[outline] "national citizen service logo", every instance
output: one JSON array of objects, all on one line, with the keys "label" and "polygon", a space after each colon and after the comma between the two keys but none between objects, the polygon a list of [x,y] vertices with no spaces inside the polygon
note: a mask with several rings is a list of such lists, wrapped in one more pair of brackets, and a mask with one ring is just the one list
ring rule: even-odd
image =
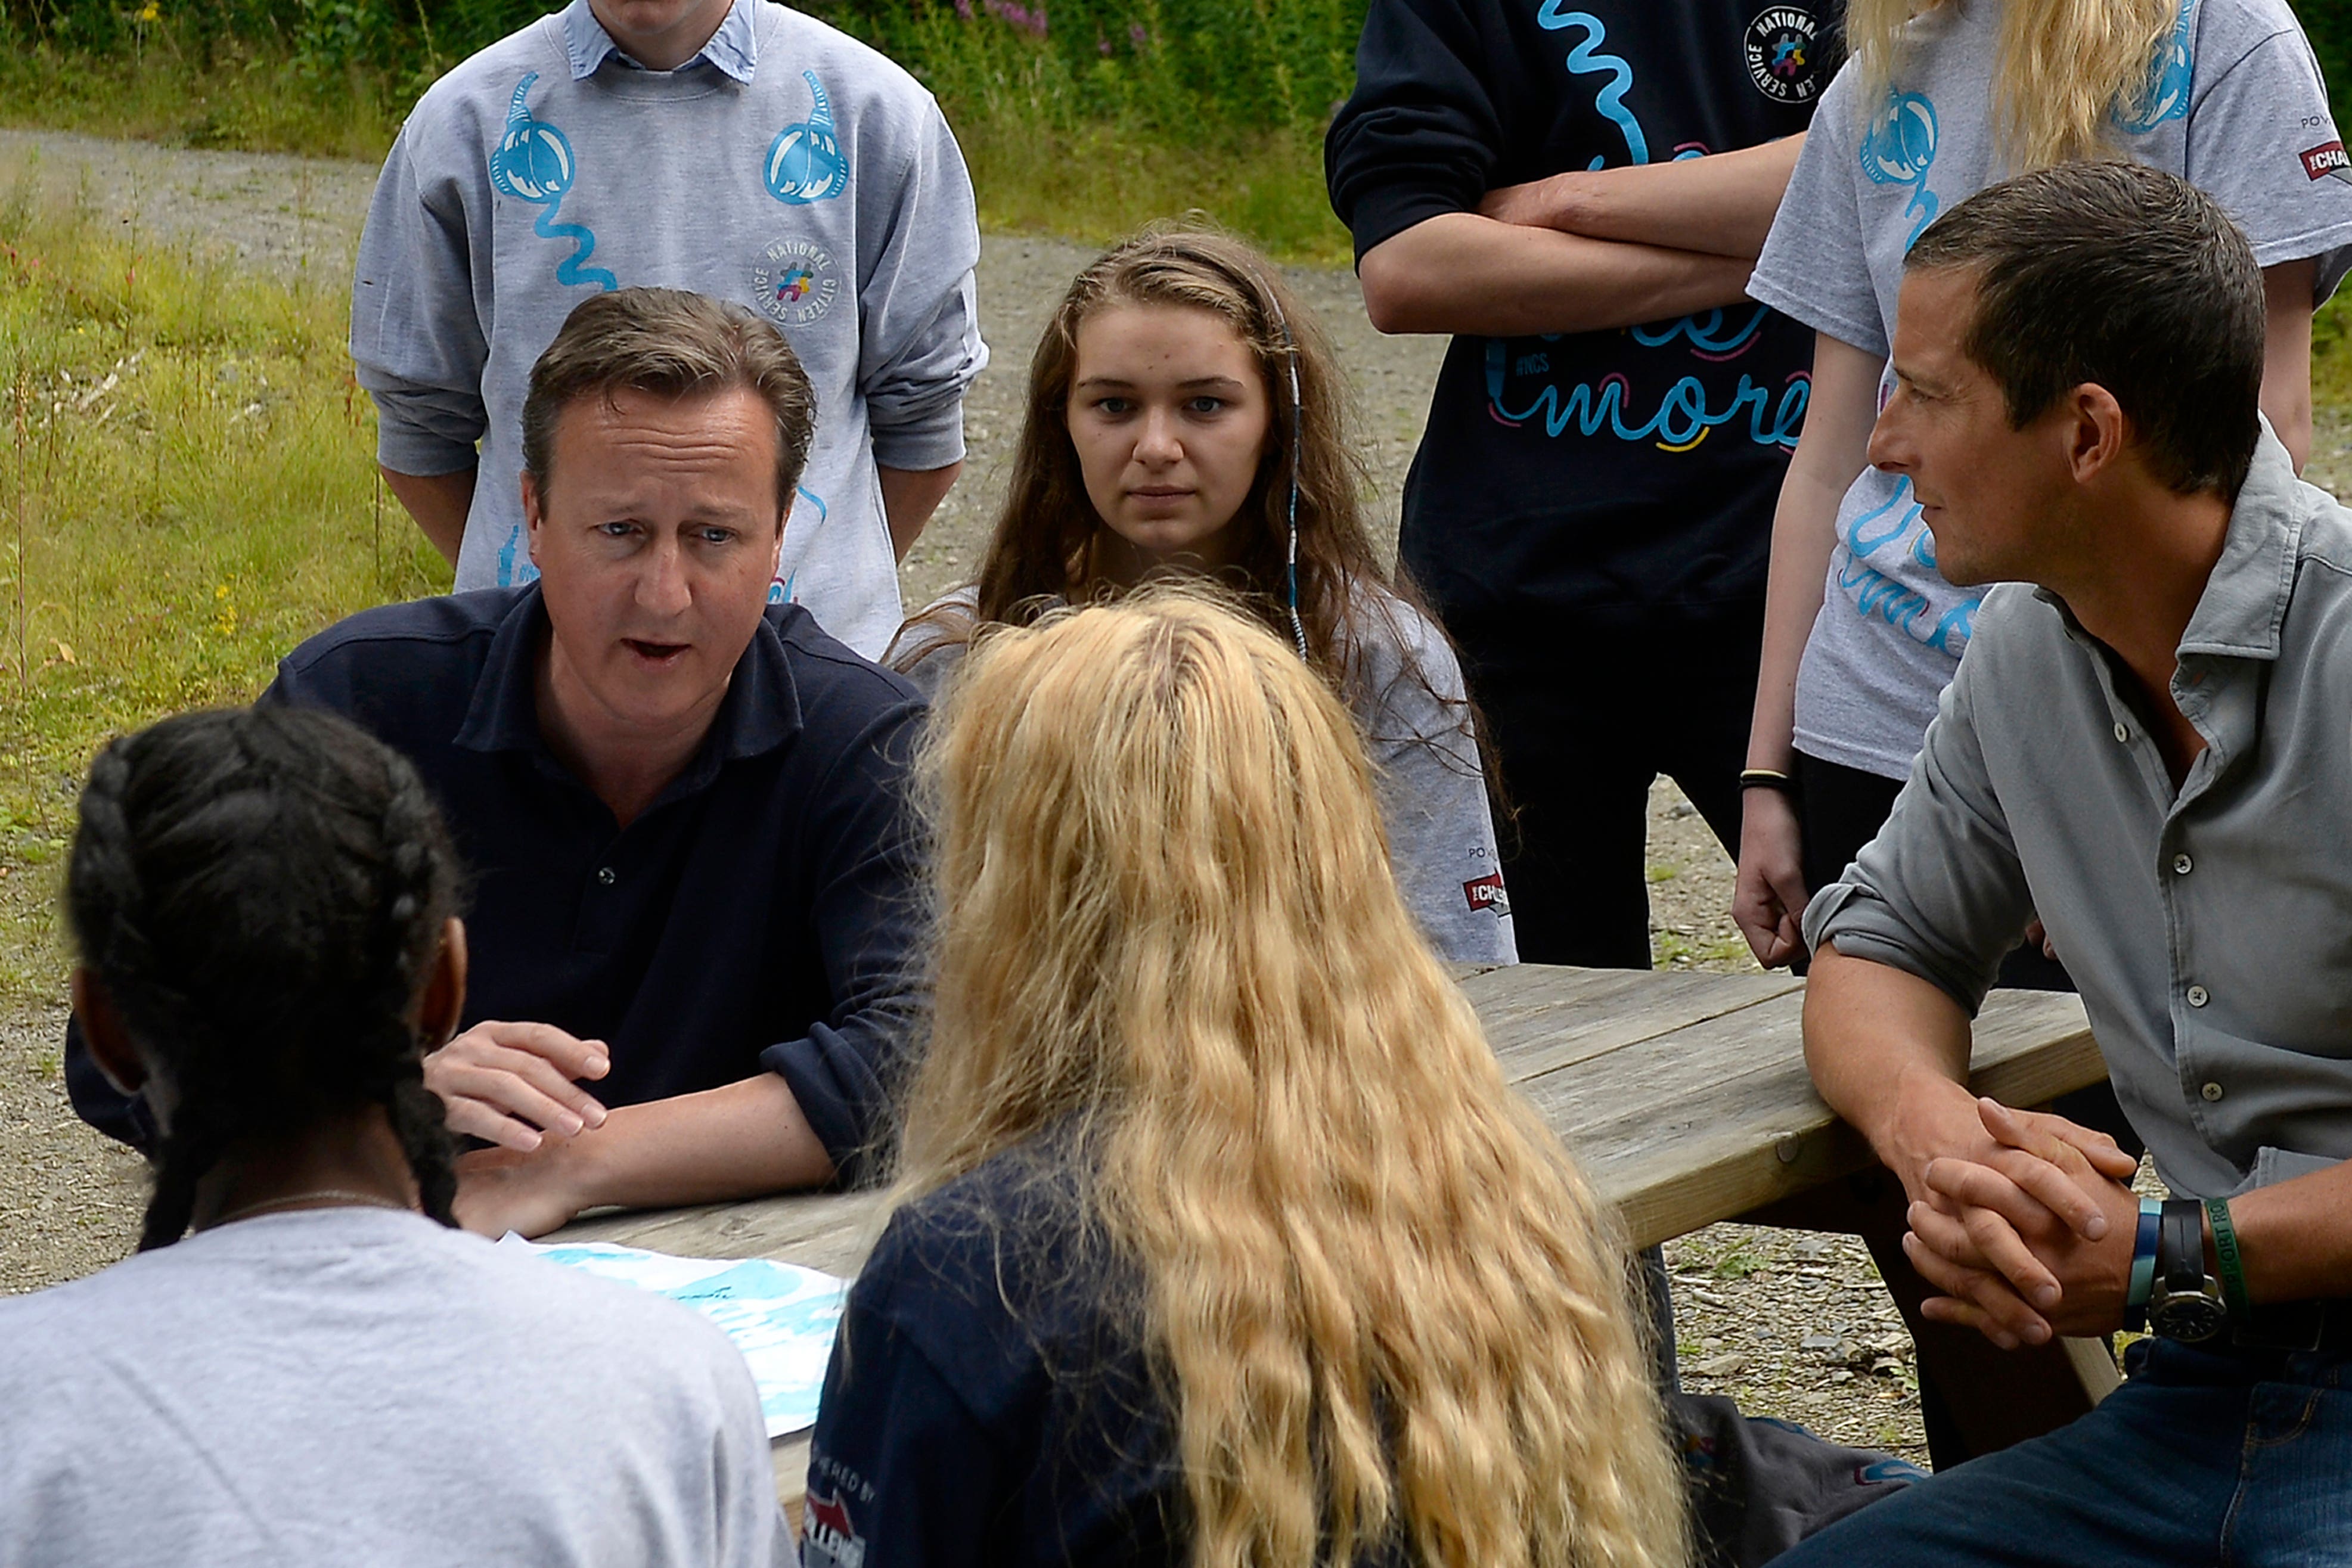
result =
[{"label": "national citizen service logo", "polygon": [[834,260],[824,249],[807,240],[787,237],[771,243],[751,267],[751,279],[754,295],[761,308],[783,326],[807,326],[823,318],[833,305],[840,290],[840,277]]},{"label": "national citizen service logo", "polygon": [[1793,104],[1809,103],[1822,89],[1820,25],[1811,12],[1795,5],[1772,5],[1759,14],[1747,26],[1743,43],[1744,57],[1753,83],[1761,93],[1777,102]]}]

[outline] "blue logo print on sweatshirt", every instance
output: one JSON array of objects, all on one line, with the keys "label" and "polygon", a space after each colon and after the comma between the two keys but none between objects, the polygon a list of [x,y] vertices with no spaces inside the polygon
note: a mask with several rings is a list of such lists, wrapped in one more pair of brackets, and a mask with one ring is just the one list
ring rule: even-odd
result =
[{"label": "blue logo print on sweatshirt", "polygon": [[556,267],[556,278],[562,286],[592,284],[604,290],[618,289],[617,278],[607,269],[583,267],[597,245],[593,232],[583,225],[555,223],[561,202],[576,179],[576,160],[568,140],[558,127],[532,117],[526,106],[527,95],[539,78],[536,72],[525,75],[514,89],[502,138],[489,162],[491,182],[499,192],[543,208],[533,228],[544,239],[573,239],[577,248]]},{"label": "blue logo print on sweatshirt", "polygon": [[1919,93],[1890,89],[1886,104],[1872,120],[1860,145],[1859,159],[1865,175],[1875,183],[1911,187],[1913,194],[1906,211],[1917,218],[1906,242],[1906,251],[1939,213],[1939,200],[1927,184],[1937,150],[1938,130],[1933,100]]},{"label": "blue logo print on sweatshirt", "polygon": [[2129,134],[2145,134],[2166,121],[2185,117],[2189,111],[2193,80],[2192,37],[2195,0],[2182,0],[2173,29],[2157,54],[2143,97],[2126,113],[2120,110],[2114,116],[2118,128]]},{"label": "blue logo print on sweatshirt", "polygon": [[1867,561],[1893,546],[1893,554],[1880,558],[1889,566],[1896,566],[1904,555],[1930,572],[1936,570],[1935,543],[1906,477],[1900,478],[1888,500],[1853,517],[1840,538],[1849,559],[1838,567],[1837,581],[1863,619],[1879,619],[1927,647],[1959,657],[1971,633],[1973,614],[1982,594],[1969,594],[1931,622],[1923,619],[1931,606],[1926,595]]},{"label": "blue logo print on sweatshirt", "polygon": [[[1569,53],[1565,64],[1571,74],[1606,74],[1612,79],[1596,94],[1595,110],[1616,125],[1627,142],[1630,163],[1641,164],[1650,162],[1646,138],[1639,120],[1622,101],[1634,78],[1633,69],[1622,57],[1597,52],[1606,38],[1606,24],[1588,12],[1561,12],[1561,0],[1546,0],[1536,19],[1547,31],[1576,27],[1586,35]],[[1605,159],[1596,155],[1588,167],[1596,171],[1604,166]]]},{"label": "blue logo print on sweatshirt", "polygon": [[838,142],[829,97],[815,73],[804,70],[802,74],[812,92],[814,104],[809,120],[785,125],[770,147],[763,168],[766,188],[774,198],[788,204],[806,204],[836,197],[847,187],[850,168]]},{"label": "blue logo print on sweatshirt", "polygon": [[[1572,426],[1586,438],[1603,434],[1678,454],[1696,448],[1713,430],[1746,418],[1746,434],[1755,444],[1793,449],[1810,393],[1810,378],[1800,372],[1777,390],[1743,373],[1722,408],[1712,407],[1707,384],[1693,374],[1674,381],[1647,418],[1630,418],[1625,404],[1633,386],[1622,371],[1566,387],[1552,379],[1549,350],[1538,349],[1512,360],[1514,340],[1489,338],[1486,345],[1486,383],[1488,414],[1510,429],[1539,422],[1547,436],[1557,439]],[[1603,52],[1607,25],[1590,12],[1563,10],[1563,0],[1544,0],[1536,21],[1549,32],[1575,28],[1582,34],[1563,62],[1570,75],[1606,77],[1595,97],[1595,110],[1622,135],[1631,164],[1648,163],[1651,149],[1644,129],[1624,98],[1635,80],[1633,68],[1620,56]],[[1721,308],[1631,329],[1633,340],[1645,349],[1663,349],[1686,339],[1692,357],[1712,364],[1737,359],[1753,346],[1769,312],[1759,305],[1735,317]],[[1514,382],[1526,378],[1539,382],[1522,404],[1507,402]],[[1689,143],[1674,150],[1675,161],[1706,155],[1705,147]],[[1600,170],[1608,161],[1596,155],[1588,167]],[[1549,333],[1538,341],[1557,342],[1560,335]]]},{"label": "blue logo print on sweatshirt", "polygon": [[[556,223],[561,202],[576,180],[577,163],[572,146],[559,127],[533,117],[526,106],[527,96],[540,76],[535,72],[524,75],[513,91],[503,134],[489,161],[489,175],[497,191],[541,208],[533,231],[545,240],[572,240],[575,248],[556,265],[555,280],[563,287],[588,285],[608,292],[619,288],[617,278],[607,269],[584,266],[597,245],[593,232],[585,225]],[[522,556],[522,527],[515,524],[497,553],[497,581],[501,587],[530,582],[540,575],[536,567]]]}]

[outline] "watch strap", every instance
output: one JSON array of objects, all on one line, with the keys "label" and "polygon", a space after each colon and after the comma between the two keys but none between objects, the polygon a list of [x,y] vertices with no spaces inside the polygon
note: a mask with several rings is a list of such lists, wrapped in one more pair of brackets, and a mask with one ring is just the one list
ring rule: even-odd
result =
[{"label": "watch strap", "polygon": [[2206,1277],[2203,1270],[2205,1207],[2200,1200],[2179,1197],[2167,1199],[2162,1206],[2157,1269],[2169,1293],[2192,1293],[2200,1290]]},{"label": "watch strap", "polygon": [[2143,1314],[2154,1285],[2163,1200],[2144,1196],[2140,1198],[2137,1234],[2126,1303],[2128,1312]]},{"label": "watch strap", "polygon": [[2251,1314],[2251,1303],[2242,1270],[2242,1255],[2225,1197],[2207,1200],[2205,1208],[2213,1234],[2217,1268],[2231,1319],[2243,1323]]}]

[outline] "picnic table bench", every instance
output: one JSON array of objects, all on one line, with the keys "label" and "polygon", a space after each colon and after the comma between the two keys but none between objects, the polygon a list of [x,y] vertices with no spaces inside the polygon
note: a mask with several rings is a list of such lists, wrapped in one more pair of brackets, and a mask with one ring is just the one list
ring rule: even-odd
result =
[{"label": "picnic table bench", "polygon": [[[1782,976],[1587,969],[1522,965],[1465,971],[1462,982],[1510,1080],[1529,1097],[1617,1210],[1633,1242],[1646,1247],[1728,1218],[1811,1223],[1791,1203],[1876,1164],[1864,1139],[1832,1113],[1814,1091],[1803,1063],[1801,1029],[1803,981]],[[550,1239],[613,1242],[698,1258],[769,1257],[846,1276],[854,1274],[878,1232],[882,1194],[800,1194],[677,1210],[614,1213],[578,1220]],[[2105,1071],[2079,999],[2072,995],[1996,990],[1976,1020],[1971,1087],[2011,1105],[2033,1106],[2104,1080]],[[775,1442],[778,1491],[795,1516],[803,1490],[809,1442],[805,1432]],[[2084,1343],[2069,1354],[2091,1401],[2116,1381],[2104,1346]]]}]

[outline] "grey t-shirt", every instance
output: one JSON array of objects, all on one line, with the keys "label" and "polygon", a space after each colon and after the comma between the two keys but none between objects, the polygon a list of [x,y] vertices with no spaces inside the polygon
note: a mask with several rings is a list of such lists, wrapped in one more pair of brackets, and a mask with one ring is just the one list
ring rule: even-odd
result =
[{"label": "grey t-shirt", "polygon": [[[1349,684],[1350,706],[1374,765],[1380,805],[1400,892],[1437,953],[1448,960],[1466,963],[1513,964],[1517,955],[1481,761],[1467,719],[1465,687],[1457,659],[1435,626],[1402,601],[1386,593],[1355,617],[1358,667]],[[933,696],[961,661],[975,596],[967,587],[945,596],[910,620],[889,652],[889,662]]]},{"label": "grey t-shirt", "polygon": [[[1864,114],[1850,67],[1828,89],[1749,286],[1750,295],[1830,336],[1879,357],[1889,353],[1905,254],[1935,216],[2004,176],[1990,124],[2000,13],[1998,0],[1947,0],[1912,23],[1904,68],[1886,99]],[[2141,162],[2181,175],[2218,199],[2245,231],[2263,267],[2318,257],[2318,298],[2325,299],[2352,265],[2352,171],[2346,170],[2322,80],[2308,44],[2284,0],[2184,0],[2145,113],[2118,127],[2117,148]],[[1796,700],[1795,746],[1809,756],[1895,779],[1904,776],[1968,640],[1983,590],[1955,588],[1936,572],[1934,541],[1905,480],[1867,467],[1843,497],[1821,609],[1802,657]]]},{"label": "grey t-shirt", "polygon": [[0,1563],[12,1568],[326,1563],[443,1568],[455,1563],[768,1568],[795,1560],[780,1515],[758,1396],[743,1359],[721,1332],[683,1307],[386,1209],[327,1208],[255,1217],[205,1231],[79,1281],[0,1302]]}]

